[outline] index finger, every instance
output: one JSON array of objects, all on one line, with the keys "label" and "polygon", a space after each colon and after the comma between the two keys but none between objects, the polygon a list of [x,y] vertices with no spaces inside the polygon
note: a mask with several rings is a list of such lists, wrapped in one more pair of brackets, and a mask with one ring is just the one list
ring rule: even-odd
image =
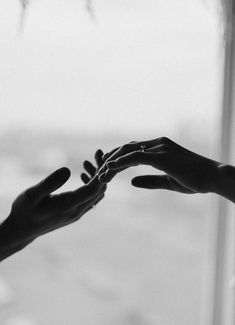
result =
[{"label": "index finger", "polygon": [[[111,158],[112,155],[116,152],[122,147],[124,146],[119,146],[113,149],[109,152],[103,155],[103,159],[104,161]],[[130,142],[128,143],[130,144],[137,143],[137,141],[132,141]]]},{"label": "index finger", "polygon": [[164,156],[164,153],[151,153],[147,152],[135,151],[118,158],[107,163],[107,166],[108,170],[104,173],[99,176],[99,178],[102,183],[106,183],[110,181],[117,173],[126,169],[127,168],[139,165],[141,164],[145,165],[149,165],[157,168],[164,171],[166,163]]},{"label": "index finger", "polygon": [[157,168],[164,171],[166,163],[165,154],[164,152],[159,152],[155,153],[147,152],[135,151],[118,158],[107,163],[107,168],[116,170],[114,169],[126,168],[142,164],[143,165],[149,165]]},{"label": "index finger", "polygon": [[108,161],[115,160],[120,157],[128,153],[139,150],[140,152],[143,146],[144,148],[144,150],[151,149],[149,148],[155,147],[159,145],[164,145],[170,143],[168,142],[172,142],[171,140],[165,137],[161,137],[150,140],[144,141],[133,141],[120,147],[110,156],[109,155]]}]

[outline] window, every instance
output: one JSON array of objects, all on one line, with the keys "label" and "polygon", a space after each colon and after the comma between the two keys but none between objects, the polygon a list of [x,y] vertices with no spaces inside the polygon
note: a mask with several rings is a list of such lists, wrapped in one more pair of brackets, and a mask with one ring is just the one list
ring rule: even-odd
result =
[{"label": "window", "polygon": [[[164,135],[199,153],[219,159],[218,147],[220,139],[223,56],[222,32],[218,13],[214,7],[198,0],[98,1],[87,12],[83,1],[73,0],[31,1],[24,20],[23,31],[18,33],[17,26],[20,9],[18,1],[1,1],[0,8],[1,72],[0,77],[1,91],[0,178],[1,182],[0,199],[1,218],[6,217],[13,199],[23,189],[38,181],[56,168],[65,165],[72,169],[72,177],[65,189],[82,185],[79,179],[83,160],[91,158],[98,146],[106,151],[127,141],[152,138]],[[111,324],[126,325],[151,324],[198,325],[203,318],[202,312],[211,319],[213,302],[206,286],[213,285],[214,254],[211,249],[208,262],[208,245],[214,238],[208,231],[208,219],[215,220],[217,209],[208,196],[182,196],[175,193],[139,191],[130,187],[130,180],[134,175],[150,172],[149,168],[134,168],[120,175],[110,185],[105,201],[76,224],[40,238],[25,250],[0,265],[0,322],[5,325],[76,324]],[[219,247],[224,250],[223,244],[219,241]]]},{"label": "window", "polygon": [[[234,206],[223,199],[219,199],[218,206],[218,213],[215,230],[215,251],[214,276],[212,284],[212,311],[208,311],[211,317],[209,322],[212,324],[234,324],[235,317],[234,310],[234,272],[235,268],[234,261],[234,240],[235,236],[234,231],[235,227],[234,220]],[[221,160],[229,162],[234,165],[235,158],[234,155],[234,142],[235,136],[234,132],[235,120],[234,93],[234,64],[235,60],[234,51],[234,34],[235,30],[233,12],[234,1],[223,3],[224,7],[225,29],[225,52],[223,96],[222,115],[221,150]]]}]

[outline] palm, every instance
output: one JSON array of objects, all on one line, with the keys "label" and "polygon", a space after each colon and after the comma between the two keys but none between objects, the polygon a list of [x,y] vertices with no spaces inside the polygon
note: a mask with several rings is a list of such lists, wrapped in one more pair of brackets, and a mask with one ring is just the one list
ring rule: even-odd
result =
[{"label": "palm", "polygon": [[58,170],[49,176],[43,181],[20,194],[13,203],[11,213],[9,217],[10,223],[17,233],[19,238],[27,238],[30,240],[35,238],[41,235],[74,222],[80,218],[85,213],[89,210],[103,198],[107,186],[100,183],[96,174],[99,168],[103,164],[102,158],[103,152],[98,150],[95,157],[96,159],[96,167],[88,161],[83,162],[86,173],[81,174],[81,179],[85,185],[73,191],[64,192],[59,194],[50,194],[62,185],[67,181],[70,176],[69,170],[65,168]]},{"label": "palm", "polygon": [[179,193],[191,194],[195,193],[194,191],[181,184],[180,182],[173,178],[167,175],[168,182],[169,186],[169,190],[170,189],[174,191],[181,192]]}]

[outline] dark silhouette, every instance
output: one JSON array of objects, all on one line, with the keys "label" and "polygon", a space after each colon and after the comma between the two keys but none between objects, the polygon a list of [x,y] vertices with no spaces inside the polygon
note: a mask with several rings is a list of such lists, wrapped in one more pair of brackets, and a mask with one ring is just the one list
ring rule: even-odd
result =
[{"label": "dark silhouette", "polygon": [[145,165],[149,165],[164,172],[164,175],[148,175],[136,177],[132,180],[132,185],[136,187],[151,189],[163,189],[175,191],[188,194],[199,193],[208,193],[210,192],[218,194],[234,202],[235,202],[235,167],[218,162],[195,153],[188,150],[165,137],[152,140],[139,142],[131,142],[113,150],[104,156],[106,162],[99,172],[99,180],[103,183],[108,183],[118,173],[129,167],[141,164]]},{"label": "dark silhouette", "polygon": [[0,226],[0,261],[22,249],[38,237],[42,235],[58,228],[63,227],[78,220],[83,215],[101,200],[104,196],[106,185],[100,183],[97,174],[98,169],[102,166],[103,162],[102,158],[103,152],[99,150],[95,153],[96,167],[89,161],[84,161],[84,167],[87,173],[82,173],[81,178],[85,185],[75,190],[58,194],[50,194],[66,183],[70,176],[70,170],[65,167],[58,169],[38,184],[31,187],[20,194],[13,203],[10,214],[6,220]]},{"label": "dark silhouette", "polygon": [[151,166],[164,172],[164,175],[148,175],[135,177],[132,181],[132,186],[149,189],[164,189],[187,194],[202,193],[215,193],[235,202],[235,167],[202,156],[186,149],[167,138],[163,137],[152,140],[139,142],[134,141],[115,149],[104,155],[102,151],[98,150],[95,155],[96,167],[89,161],[84,161],[84,167],[87,173],[82,173],[81,178],[85,185],[73,191],[56,194],[50,194],[66,183],[70,176],[70,170],[65,167],[59,169],[39,183],[20,194],[13,203],[9,217],[0,225],[0,261],[22,249],[38,237],[44,234],[74,222],[87,212],[103,198],[106,190],[106,185],[118,173],[130,167],[142,164]]}]

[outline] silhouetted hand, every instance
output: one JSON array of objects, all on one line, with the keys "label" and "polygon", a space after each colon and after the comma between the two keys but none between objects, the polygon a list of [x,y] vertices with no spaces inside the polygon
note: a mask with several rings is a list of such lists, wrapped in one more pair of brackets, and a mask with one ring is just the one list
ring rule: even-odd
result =
[{"label": "silhouetted hand", "polygon": [[[81,177],[85,185],[75,190],[57,194],[51,194],[66,183],[70,176],[70,171],[66,167],[58,169],[42,181],[23,192],[13,202],[11,211],[9,216],[3,223],[0,228],[0,246],[4,247],[4,245],[9,248],[9,245],[17,245],[22,248],[39,236],[74,222],[95,205],[104,197],[104,193],[106,189],[106,185],[100,183],[96,174],[103,161],[102,158],[103,154],[102,150],[98,150],[95,155],[97,167],[96,167],[88,161],[84,161],[84,167],[87,172],[82,174]],[[1,255],[4,258],[3,250]]]},{"label": "silhouetted hand", "polygon": [[149,189],[165,189],[189,194],[196,193],[203,193],[214,192],[226,197],[234,202],[235,198],[235,168],[231,166],[225,165],[197,154],[186,149],[167,138],[163,137],[148,141],[136,142],[132,142],[121,147],[115,149],[105,156],[106,160],[106,167],[99,172],[99,180],[103,183],[107,183],[119,172],[129,167],[141,164],[145,165],[149,165],[164,172],[164,175],[148,175],[136,177],[131,181],[134,186]]}]

